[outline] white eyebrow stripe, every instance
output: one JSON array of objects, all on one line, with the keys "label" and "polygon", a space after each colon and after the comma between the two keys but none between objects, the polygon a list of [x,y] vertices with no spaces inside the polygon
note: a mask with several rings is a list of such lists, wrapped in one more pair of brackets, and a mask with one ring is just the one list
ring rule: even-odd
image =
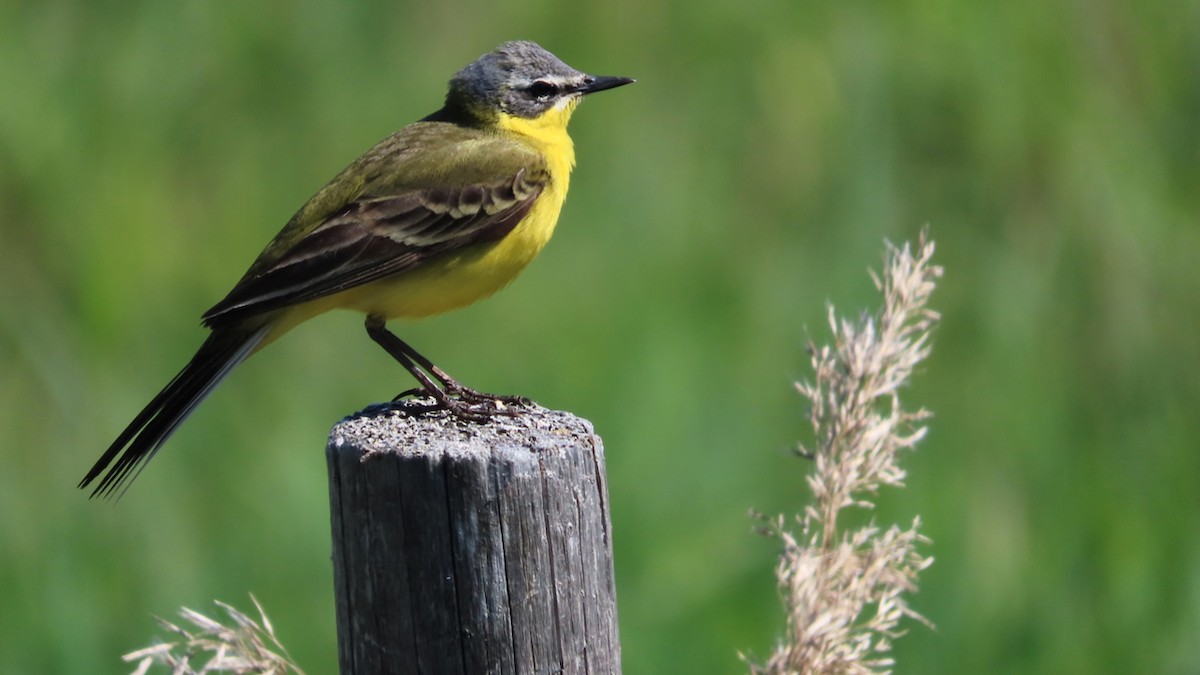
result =
[{"label": "white eyebrow stripe", "polygon": [[557,86],[573,85],[582,81],[583,76],[565,76],[554,74],[550,74],[536,78],[529,83],[540,81]]}]

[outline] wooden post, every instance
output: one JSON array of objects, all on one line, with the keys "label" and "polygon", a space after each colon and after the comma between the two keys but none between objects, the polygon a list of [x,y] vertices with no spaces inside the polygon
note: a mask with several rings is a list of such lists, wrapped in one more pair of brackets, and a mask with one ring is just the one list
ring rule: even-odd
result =
[{"label": "wooden post", "polygon": [[407,414],[413,404],[397,403],[369,409],[334,426],[327,446],[340,669],[342,674],[420,673],[431,674],[620,673],[620,662],[609,514],[602,442],[585,419],[535,406],[482,424],[463,423],[442,413]]}]

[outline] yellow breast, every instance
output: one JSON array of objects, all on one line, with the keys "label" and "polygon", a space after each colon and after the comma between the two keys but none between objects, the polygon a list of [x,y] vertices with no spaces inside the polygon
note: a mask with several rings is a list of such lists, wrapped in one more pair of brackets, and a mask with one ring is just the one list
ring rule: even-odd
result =
[{"label": "yellow breast", "polygon": [[494,247],[491,254],[499,258],[510,258],[521,262],[517,272],[540,252],[552,235],[568,191],[570,175],[575,163],[573,143],[565,129],[578,99],[570,99],[565,105],[554,109],[534,120],[502,115],[498,127],[507,132],[517,135],[524,141],[533,145],[547,161],[550,182],[527,217],[503,240]]},{"label": "yellow breast", "polygon": [[575,105],[566,105],[533,120],[502,116],[498,123],[500,133],[511,134],[534,147],[546,160],[550,180],[525,218],[504,238],[494,243],[429,261],[419,268],[390,279],[384,279],[328,298],[313,310],[320,311],[339,307],[350,308],[388,318],[420,318],[466,306],[491,295],[509,284],[540,252],[552,236],[567,193],[575,156],[572,142],[566,132],[566,123]]}]

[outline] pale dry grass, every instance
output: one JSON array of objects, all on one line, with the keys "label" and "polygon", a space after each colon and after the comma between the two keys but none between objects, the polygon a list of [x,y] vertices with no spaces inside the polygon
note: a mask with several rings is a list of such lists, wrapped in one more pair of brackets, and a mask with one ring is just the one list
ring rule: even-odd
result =
[{"label": "pale dry grass", "polygon": [[161,627],[180,638],[170,642],[163,642],[123,655],[123,661],[139,663],[132,675],[146,675],[154,665],[165,665],[173,675],[197,675],[211,673],[226,673],[283,675],[288,672],[304,675],[303,671],[294,664],[275,635],[273,628],[262,607],[252,594],[252,599],[261,619],[257,621],[229,605],[220,601],[214,603],[228,615],[227,625],[185,607],[179,613],[192,627],[186,628],[156,617]]},{"label": "pale dry grass", "polygon": [[910,449],[925,436],[928,411],[904,409],[899,393],[917,365],[929,355],[929,335],[940,316],[926,306],[942,268],[930,264],[935,245],[922,234],[915,252],[887,244],[883,278],[871,274],[885,301],[875,315],[864,313],[855,321],[838,317],[831,305],[827,314],[834,340],[833,347],[808,344],[815,379],[795,385],[807,403],[814,441],[796,452],[813,461],[813,472],[806,478],[813,500],[795,520],[796,532],[785,517],[763,518],[767,534],[779,540],[783,549],[775,572],[786,613],[786,632],[772,655],[763,663],[749,662],[752,674],[851,674],[888,673],[895,662],[890,655],[891,641],[905,632],[898,625],[906,617],[930,623],[909,606],[907,596],[916,590],[917,575],[934,560],[918,553],[918,545],[929,543],[918,531],[919,517],[906,529],[872,523],[850,529],[838,522],[844,508],[874,508],[869,498],[882,486],[902,487],[905,474],[897,462],[900,451]]}]

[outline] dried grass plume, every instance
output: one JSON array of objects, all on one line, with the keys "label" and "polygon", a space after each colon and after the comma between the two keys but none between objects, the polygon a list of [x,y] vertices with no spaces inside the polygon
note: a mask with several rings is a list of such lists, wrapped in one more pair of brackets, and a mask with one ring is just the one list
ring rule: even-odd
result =
[{"label": "dried grass plume", "polygon": [[908,605],[906,595],[916,590],[917,575],[933,562],[916,549],[929,541],[918,532],[919,517],[905,530],[895,525],[885,528],[872,522],[854,529],[839,523],[840,512],[850,507],[874,508],[869,498],[882,486],[902,487],[905,473],[898,463],[898,452],[912,448],[926,433],[927,410],[907,411],[900,402],[900,391],[917,365],[930,354],[929,335],[939,316],[926,305],[943,269],[930,264],[935,245],[922,233],[916,251],[887,244],[883,277],[871,274],[885,301],[876,315],[864,313],[855,321],[838,317],[831,305],[827,314],[834,340],[833,347],[808,344],[815,379],[795,385],[808,405],[814,441],[798,447],[797,453],[813,461],[813,472],[806,478],[813,500],[795,520],[800,531],[793,531],[784,517],[762,518],[767,534],[780,540],[783,550],[775,572],[786,613],[786,634],[765,663],[749,663],[754,675],[888,673],[895,662],[889,655],[892,640],[903,633],[898,624],[906,617],[929,623]]},{"label": "dried grass plume", "polygon": [[197,675],[211,673],[251,673],[273,675],[283,675],[289,672],[304,675],[303,671],[293,663],[275,634],[271,624],[258,600],[250,595],[261,618],[257,621],[222,601],[214,601],[228,616],[231,623],[227,625],[185,607],[179,613],[193,628],[184,628],[156,616],[161,628],[182,638],[171,642],[163,642],[123,655],[123,661],[139,663],[132,675],[146,675],[155,664],[166,665],[174,675]]}]

